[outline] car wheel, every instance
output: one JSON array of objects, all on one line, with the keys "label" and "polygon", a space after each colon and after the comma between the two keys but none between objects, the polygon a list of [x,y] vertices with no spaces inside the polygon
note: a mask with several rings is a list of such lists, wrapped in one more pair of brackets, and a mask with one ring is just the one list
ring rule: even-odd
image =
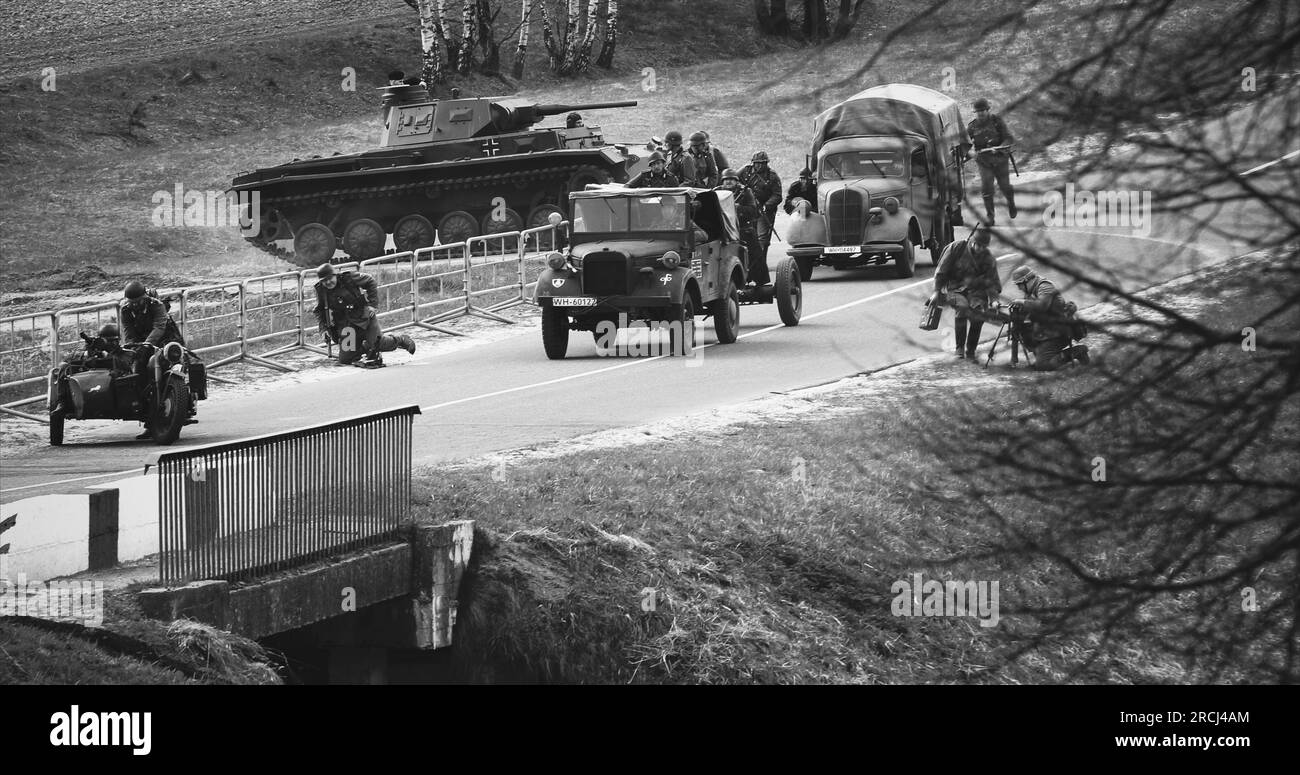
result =
[{"label": "car wheel", "polygon": [[914,275],[915,267],[915,256],[914,247],[909,239],[905,238],[902,242],[902,249],[895,257],[895,274],[897,278],[909,278]]},{"label": "car wheel", "polygon": [[64,436],[65,417],[62,410],[57,410],[49,412],[49,444],[53,446],[59,446],[63,444]]},{"label": "car wheel", "polygon": [[181,380],[173,378],[168,381],[161,406],[152,406],[148,425],[151,436],[156,444],[168,445],[176,441],[189,414],[189,389]]},{"label": "car wheel", "polygon": [[733,280],[729,279],[724,290],[722,297],[710,303],[709,310],[714,320],[714,326],[719,344],[732,344],[738,339],[739,315],[740,308],[738,291]]},{"label": "car wheel", "polygon": [[683,303],[671,307],[669,321],[669,354],[674,355],[687,355],[694,347],[696,343],[695,328],[695,307],[693,299],[689,291],[684,291]]},{"label": "car wheel", "polygon": [[793,260],[787,258],[780,263],[777,269],[775,288],[775,296],[780,318],[785,326],[796,326],[800,322],[802,307],[802,300],[801,275]]},{"label": "car wheel", "polygon": [[804,282],[811,280],[815,264],[813,257],[801,257],[796,259],[801,281]]},{"label": "car wheel", "polygon": [[564,359],[567,351],[569,335],[569,324],[568,315],[563,311],[552,306],[544,306],[542,310],[542,334],[544,350],[549,359],[555,360]]}]

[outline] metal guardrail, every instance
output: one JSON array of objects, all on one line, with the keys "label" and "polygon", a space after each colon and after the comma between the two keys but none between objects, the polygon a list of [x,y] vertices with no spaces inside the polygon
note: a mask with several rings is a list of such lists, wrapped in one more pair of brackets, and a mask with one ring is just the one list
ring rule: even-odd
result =
[{"label": "metal guardrail", "polygon": [[[468,315],[512,323],[499,312],[526,301],[546,253],[560,247],[569,222],[478,237],[469,240],[337,265],[341,270],[355,268],[374,275],[381,289],[375,307],[386,330],[414,326],[451,335],[462,334],[437,324]],[[293,368],[274,360],[277,356],[304,349],[323,354],[327,351],[316,344],[316,279],[313,268],[222,283],[160,292],[161,297],[172,299],[171,311],[190,349],[208,357],[209,379],[222,382],[211,370],[230,363],[241,362],[292,372]],[[45,423],[44,412],[26,413],[18,408],[44,400],[48,372],[61,364],[63,354],[80,345],[79,331],[96,332],[104,323],[116,322],[117,301],[79,307],[0,318],[0,407],[1,413]]]},{"label": "metal guardrail", "polygon": [[158,468],[160,581],[170,586],[200,579],[239,581],[313,562],[328,556],[394,540],[410,512],[412,426],[420,407],[412,405],[296,430],[157,454],[148,464]]}]

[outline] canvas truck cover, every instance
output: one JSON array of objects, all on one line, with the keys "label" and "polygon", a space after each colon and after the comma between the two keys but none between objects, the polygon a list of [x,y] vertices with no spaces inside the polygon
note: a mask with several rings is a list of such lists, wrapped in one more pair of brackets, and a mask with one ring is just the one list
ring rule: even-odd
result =
[{"label": "canvas truck cover", "polygon": [[735,209],[734,197],[731,191],[724,189],[705,189],[685,187],[669,188],[628,188],[620,184],[589,184],[585,189],[569,193],[569,200],[610,198],[612,196],[643,197],[665,194],[689,197],[701,203],[701,210],[695,214],[694,221],[707,231],[724,235],[727,242],[735,242],[740,240],[738,219]]},{"label": "canvas truck cover", "polygon": [[812,149],[812,163],[815,169],[818,151],[827,141],[842,137],[920,135],[930,141],[934,163],[941,169],[950,160],[949,149],[954,146],[971,144],[955,100],[940,92],[924,87],[908,84],[888,84],[867,89],[826,110],[815,119]]}]

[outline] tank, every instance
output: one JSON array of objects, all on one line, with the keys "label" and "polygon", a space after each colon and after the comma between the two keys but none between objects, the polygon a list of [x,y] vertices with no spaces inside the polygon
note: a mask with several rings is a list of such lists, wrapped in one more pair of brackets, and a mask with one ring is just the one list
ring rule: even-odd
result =
[{"label": "tank", "polygon": [[276,253],[275,241],[293,238],[292,262],[309,267],[332,260],[338,248],[357,261],[383,255],[389,234],[399,252],[461,241],[477,235],[546,225],[552,212],[567,217],[567,193],[591,183],[625,182],[638,157],[603,140],[599,127],[578,125],[561,128],[534,128],[545,118],[579,111],[636,106],[635,101],[565,105],[536,103],[513,97],[487,97],[432,99],[423,85],[395,84],[381,89],[383,123],[378,148],[359,153],[311,158],[260,169],[234,178],[231,189],[258,204],[258,233],[247,239]]}]

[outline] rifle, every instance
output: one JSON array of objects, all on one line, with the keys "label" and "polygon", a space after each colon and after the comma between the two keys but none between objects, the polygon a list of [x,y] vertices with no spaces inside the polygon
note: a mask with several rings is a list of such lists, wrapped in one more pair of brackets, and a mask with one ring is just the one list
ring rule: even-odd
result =
[{"label": "rifle", "polygon": [[1011,150],[1012,146],[1009,144],[1006,145],[994,146],[978,150],[978,153],[982,153],[1006,150],[1016,177],[1019,177],[1018,168],[1015,159],[1014,154]]}]

